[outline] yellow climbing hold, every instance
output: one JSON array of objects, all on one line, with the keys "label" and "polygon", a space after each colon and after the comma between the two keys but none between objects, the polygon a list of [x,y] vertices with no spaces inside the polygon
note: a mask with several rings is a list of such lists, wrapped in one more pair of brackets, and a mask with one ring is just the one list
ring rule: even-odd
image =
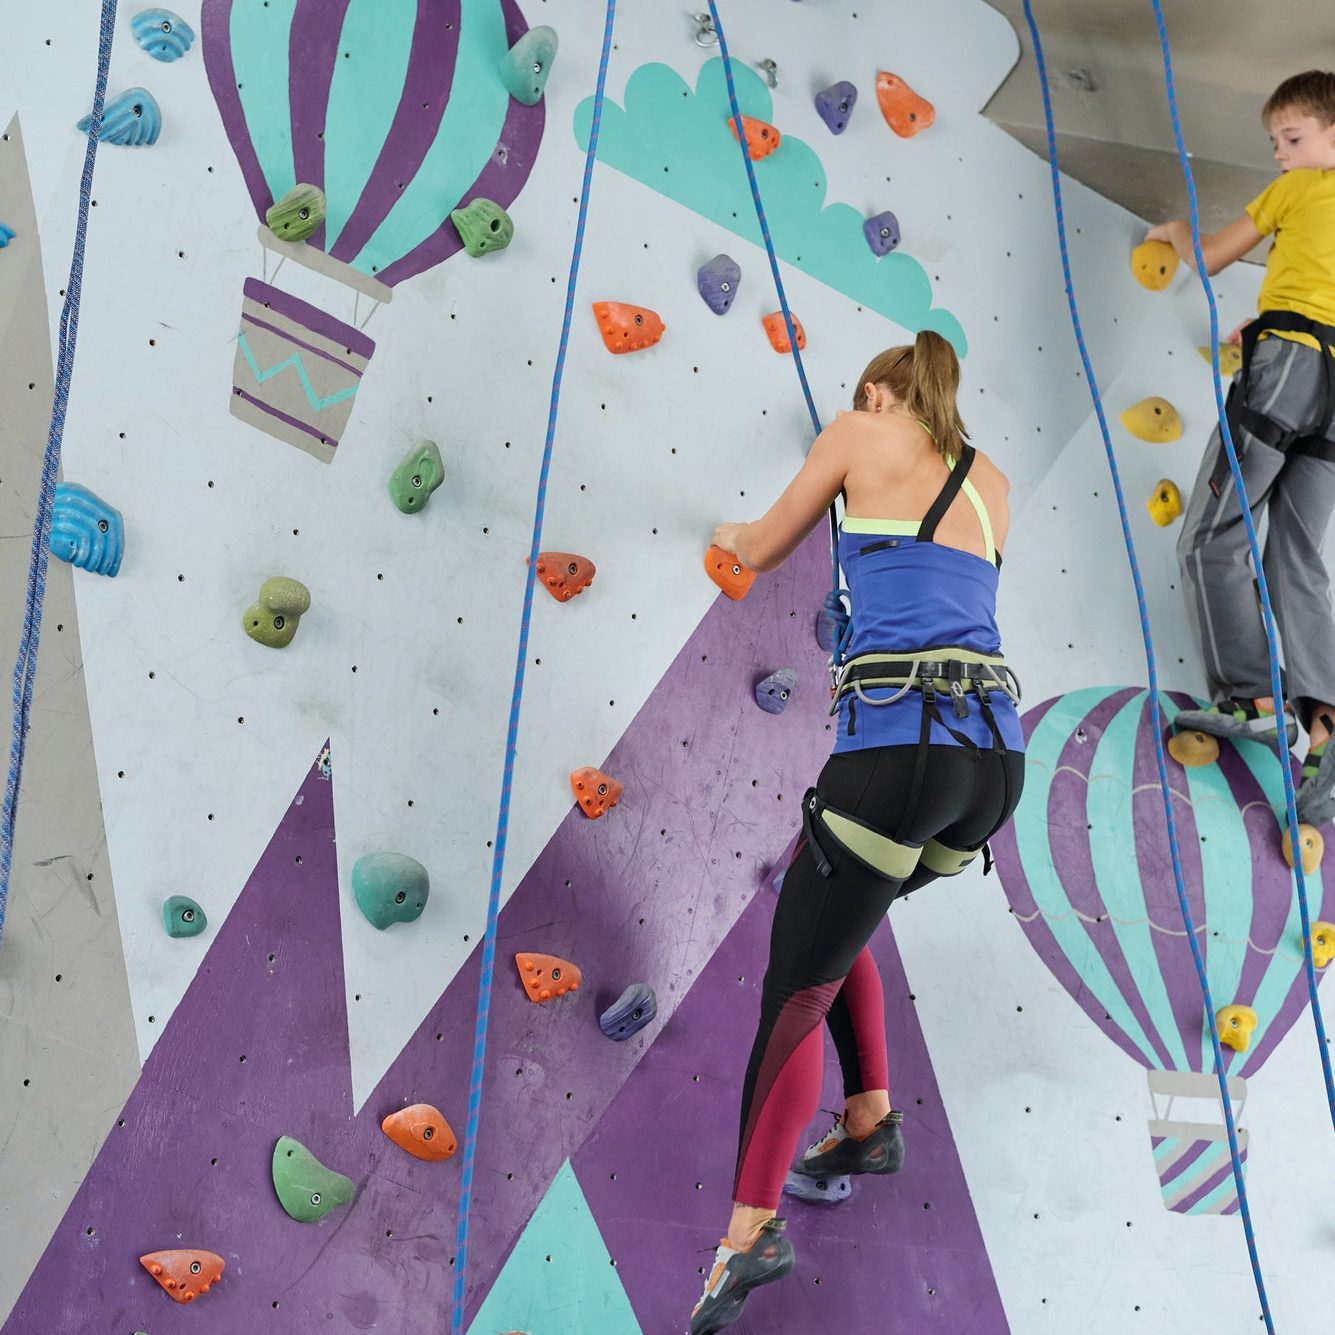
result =
[{"label": "yellow climbing hold", "polygon": [[[1302,869],[1305,874],[1312,874],[1321,863],[1324,850],[1324,838],[1315,827],[1307,824],[1300,824],[1298,828],[1300,845]],[[1284,858],[1290,869],[1294,865],[1290,832],[1286,829],[1283,836],[1282,849]]]},{"label": "yellow climbing hold", "polygon": [[1335,924],[1327,921],[1318,921],[1312,924],[1312,952],[1313,960],[1315,968],[1323,968],[1335,958]]},{"label": "yellow climbing hold", "polygon": [[[1219,344],[1219,356],[1221,375],[1225,377],[1231,377],[1241,369],[1242,361],[1242,350],[1239,344],[1226,344]],[[1209,345],[1198,346],[1198,351],[1207,363],[1212,363],[1212,353]]]},{"label": "yellow climbing hold", "polygon": [[1151,517],[1158,526],[1166,527],[1182,514],[1183,510],[1181,495],[1179,489],[1171,480],[1161,479],[1147,503],[1147,508]]},{"label": "yellow climbing hold", "polygon": [[1219,754],[1219,742],[1214,736],[1198,731],[1185,731],[1173,735],[1168,742],[1168,752],[1183,767],[1200,767],[1217,762]]},{"label": "yellow climbing hold", "polygon": [[1131,258],[1132,273],[1141,285],[1152,291],[1162,290],[1171,282],[1179,263],[1179,258],[1173,246],[1165,242],[1147,241],[1134,248]]},{"label": "yellow climbing hold", "polygon": [[1216,1011],[1216,1022],[1218,1035],[1221,1042],[1239,1052],[1245,1052],[1248,1048],[1258,1020],[1256,1012],[1247,1005],[1231,1004]]},{"label": "yellow climbing hold", "polygon": [[1166,443],[1178,440],[1183,434],[1182,422],[1177,411],[1170,402],[1160,396],[1151,396],[1122,411],[1119,419],[1124,428],[1138,439],[1151,443]]}]

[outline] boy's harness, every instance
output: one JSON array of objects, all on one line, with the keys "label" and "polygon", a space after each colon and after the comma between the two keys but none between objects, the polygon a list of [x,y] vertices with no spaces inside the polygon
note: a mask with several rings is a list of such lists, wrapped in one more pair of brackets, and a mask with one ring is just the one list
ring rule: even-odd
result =
[{"label": "boy's harness", "polygon": [[[1242,333],[1242,371],[1231,387],[1226,404],[1226,416],[1236,444],[1239,427],[1281,453],[1303,454],[1335,461],[1335,442],[1327,439],[1335,417],[1335,327],[1288,310],[1263,311]],[[1313,337],[1322,349],[1322,405],[1319,425],[1314,432],[1303,435],[1284,428],[1246,404],[1246,395],[1253,355],[1259,338],[1266,333],[1304,333]],[[1212,493],[1219,498],[1230,472],[1227,454],[1221,442],[1219,455],[1208,482]]]}]

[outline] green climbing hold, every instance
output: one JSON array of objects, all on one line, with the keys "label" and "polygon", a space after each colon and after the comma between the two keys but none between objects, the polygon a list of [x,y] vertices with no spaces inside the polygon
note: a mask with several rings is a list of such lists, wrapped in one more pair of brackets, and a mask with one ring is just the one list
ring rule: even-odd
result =
[{"label": "green climbing hold", "polygon": [[432,493],[443,482],[443,463],[439,449],[434,442],[427,440],[414,446],[395,469],[389,481],[389,492],[395,506],[405,514],[416,513],[425,507]]},{"label": "green climbing hold", "polygon": [[487,198],[476,198],[464,208],[453,210],[450,216],[459,232],[469,255],[476,258],[494,251],[502,250],[510,244],[514,229],[512,220],[504,208]]},{"label": "green climbing hold", "polygon": [[520,37],[501,60],[499,68],[501,79],[511,96],[524,105],[534,105],[541,99],[557,51],[558,41],[557,34],[551,26],[541,25],[531,29]]},{"label": "green climbing hold", "polygon": [[325,221],[327,207],[326,198],[322,190],[313,185],[303,183],[296,186],[266,211],[266,224],[279,239],[294,242],[305,241]]},{"label": "green climbing hold", "polygon": [[277,576],[265,580],[260,589],[258,600],[243,612],[242,623],[248,635],[259,643],[276,648],[286,647],[294,638],[301,617],[310,607],[310,593],[304,585],[292,578]]},{"label": "green climbing hold", "polygon": [[426,868],[412,857],[400,853],[381,852],[364,855],[357,860],[352,871],[352,889],[358,905],[369,922],[379,930],[384,930],[395,922],[410,922],[416,920],[424,910],[429,894],[429,878]]},{"label": "green climbing hold", "polygon": [[207,928],[207,917],[201,906],[191,898],[183,895],[170,896],[163,904],[162,911],[164,927],[169,936],[175,938],[189,938],[200,934]]},{"label": "green climbing hold", "polygon": [[284,1135],[278,1140],[273,1153],[272,1172],[274,1186],[280,1202],[289,1216],[300,1222],[316,1222],[331,1211],[352,1201],[356,1193],[355,1183],[350,1179],[326,1167],[299,1141]]}]

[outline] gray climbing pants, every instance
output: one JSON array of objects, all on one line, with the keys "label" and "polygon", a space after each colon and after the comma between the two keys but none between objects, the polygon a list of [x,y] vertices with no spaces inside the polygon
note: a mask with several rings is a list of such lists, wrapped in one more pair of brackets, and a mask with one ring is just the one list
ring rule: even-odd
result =
[{"label": "gray climbing pants", "polygon": [[[1335,461],[1310,454],[1278,451],[1242,429],[1234,440],[1254,522],[1269,518],[1263,551],[1264,570],[1273,605],[1285,669],[1285,693],[1306,726],[1313,702],[1335,702],[1335,620],[1329,576],[1320,551],[1335,507]],[[1216,426],[1188,505],[1177,550],[1190,614],[1201,648],[1211,699],[1264,697],[1272,694],[1266,640],[1240,506],[1229,476],[1218,498],[1207,485],[1220,448],[1220,432]],[[1317,433],[1323,425],[1323,351],[1272,335],[1259,341],[1253,354],[1246,403],[1260,414],[1301,435]],[[1335,444],[1334,425],[1326,435]]]}]

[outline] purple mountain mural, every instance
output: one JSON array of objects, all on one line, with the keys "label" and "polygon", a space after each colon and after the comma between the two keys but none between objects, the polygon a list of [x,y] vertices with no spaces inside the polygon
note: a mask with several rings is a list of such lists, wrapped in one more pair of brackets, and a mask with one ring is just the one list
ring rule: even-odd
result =
[{"label": "purple mountain mural", "polygon": [[[811,627],[828,571],[819,534],[739,604],[717,599],[602,767],[626,785],[619,807],[595,823],[572,809],[502,911],[470,1232],[469,1315],[475,1310],[564,1159],[577,1157],[605,1230],[632,1217],[655,1243],[623,1275],[646,1331],[678,1329],[697,1294],[691,1252],[715,1236],[726,1210],[738,1088],[756,999],[730,979],[760,975],[770,900],[756,889],[796,823],[798,799],[828,750],[827,690]],[[4,1328],[4,1335],[208,1331],[212,1335],[376,1330],[415,1335],[449,1327],[459,1159],[429,1165],[405,1155],[379,1132],[382,1117],[409,1102],[430,1101],[463,1133],[480,957],[475,950],[355,1118],[352,1109],[342,966],[332,790],[314,765],[161,1037],[120,1117]],[[909,1107],[910,1165],[902,1177],[803,1227],[804,1267],[831,1274],[874,1256],[856,1284],[824,1287],[807,1329],[871,1329],[841,1320],[891,1291],[932,1330],[1001,1331],[1005,1323],[888,932],[879,943],[896,1043],[897,1097]],[[270,1183],[269,1159],[278,1136],[291,1135],[358,1184],[357,1200],[315,1224],[297,1224],[281,1210]],[[137,1264],[140,1253],[176,1247],[213,1249],[228,1263],[222,1282],[189,1308],[175,1305]],[[553,952],[584,970],[584,988],[544,1007],[528,1001],[509,958],[517,949]],[[655,986],[660,1018],[625,1044],[604,1039],[595,1018],[632,980]],[[673,1141],[682,1163],[646,1189],[609,1199],[593,1180],[604,1165],[645,1186],[644,1154]],[[781,717],[755,707],[753,683],[781,665],[798,668],[798,689]],[[914,1212],[909,1245],[892,1238],[903,1211]]]}]

